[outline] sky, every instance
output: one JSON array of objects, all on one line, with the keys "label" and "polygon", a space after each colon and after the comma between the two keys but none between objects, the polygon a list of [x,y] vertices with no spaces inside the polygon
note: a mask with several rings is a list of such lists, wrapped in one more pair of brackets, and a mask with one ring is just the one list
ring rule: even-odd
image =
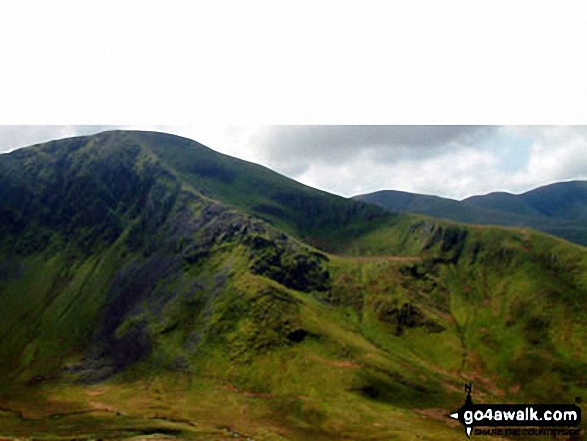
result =
[{"label": "sky", "polygon": [[555,2],[551,0],[412,0],[408,2],[341,0],[278,2],[271,0],[173,0],[84,0],[3,0],[0,5],[0,152],[44,141],[116,128],[155,130],[186,136],[223,153],[261,164],[308,185],[345,196],[385,189],[393,189],[458,198],[495,191],[522,192],[557,181],[587,178],[587,150],[584,126],[587,122],[587,59],[583,42],[587,40],[587,4],[582,0]]},{"label": "sky", "polygon": [[587,179],[587,126],[481,126],[413,125],[409,126],[389,125],[303,125],[245,126],[211,125],[206,127],[141,125],[119,126],[31,126],[17,125],[13,126],[0,126],[0,151],[5,152],[18,148],[55,139],[96,133],[107,130],[118,129],[152,130],[175,134],[195,140],[217,151],[266,166],[284,175],[310,186],[346,197],[386,189],[390,189],[462,199],[472,195],[501,191],[519,193],[558,181]]}]

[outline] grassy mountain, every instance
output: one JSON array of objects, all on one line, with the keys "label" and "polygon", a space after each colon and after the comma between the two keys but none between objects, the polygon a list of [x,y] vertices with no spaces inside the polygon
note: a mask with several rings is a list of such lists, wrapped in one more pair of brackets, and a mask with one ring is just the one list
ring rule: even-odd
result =
[{"label": "grassy mountain", "polygon": [[502,192],[496,192],[481,196],[474,196],[460,201],[432,196],[387,190],[357,196],[352,199],[375,204],[392,212],[413,212],[450,220],[475,224],[531,227],[582,245],[587,245],[587,228],[584,224],[587,220],[587,181],[573,181],[552,184],[518,195]]},{"label": "grassy mountain", "polygon": [[476,196],[463,200],[468,204],[476,206],[504,211],[543,216],[570,221],[582,221],[587,219],[587,181],[573,181],[552,184],[518,195],[513,195],[506,193],[492,193],[485,196]]},{"label": "grassy mountain", "polygon": [[141,133],[141,142],[163,162],[173,168],[174,172],[188,184],[199,190],[203,195],[232,205],[270,223],[283,230],[309,241],[318,241],[322,247],[335,248],[342,237],[360,234],[372,228],[374,224],[388,221],[388,217],[382,211],[363,203],[349,203],[346,199],[311,188],[287,178],[264,167],[221,154],[192,141],[174,136],[157,133]]},{"label": "grassy mountain", "polygon": [[473,381],[477,401],[569,400],[584,394],[587,384],[587,320],[583,307],[587,294],[587,256],[585,249],[532,231],[455,225],[415,215],[392,215],[374,207],[311,189],[256,165],[221,155],[195,142],[165,134],[141,132],[108,132],[94,136],[57,141],[0,155],[0,436],[70,439],[173,438],[200,439],[250,438],[262,440],[304,439],[407,439],[451,440],[465,435],[445,417],[463,404],[462,382]]}]

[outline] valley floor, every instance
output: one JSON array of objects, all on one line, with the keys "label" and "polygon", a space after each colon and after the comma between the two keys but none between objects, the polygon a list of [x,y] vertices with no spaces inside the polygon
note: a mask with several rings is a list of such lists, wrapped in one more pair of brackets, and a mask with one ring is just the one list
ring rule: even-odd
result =
[{"label": "valley floor", "polygon": [[[202,440],[242,439],[269,440],[417,440],[451,440],[461,436],[462,428],[448,425],[443,410],[437,409],[407,410],[369,403],[359,398],[355,403],[334,402],[331,398],[304,396],[295,397],[246,392],[227,384],[221,385],[208,380],[202,382],[187,375],[173,374],[156,378],[149,382],[121,385],[77,386],[63,387],[47,385],[20,393],[16,391],[5,392],[0,411],[0,439],[30,439],[47,440],[68,439],[89,440],[94,439],[111,440],[118,439],[141,440],[195,439]],[[353,369],[353,365],[329,364],[334,369]]]}]

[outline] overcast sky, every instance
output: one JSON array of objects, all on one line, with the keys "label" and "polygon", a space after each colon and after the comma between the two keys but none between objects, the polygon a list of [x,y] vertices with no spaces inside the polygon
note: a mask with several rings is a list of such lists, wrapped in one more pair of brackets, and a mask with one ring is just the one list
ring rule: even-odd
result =
[{"label": "overcast sky", "polygon": [[587,179],[587,126],[283,126],[215,126],[202,127],[180,126],[0,126],[0,151],[5,152],[18,148],[54,139],[94,133],[115,128],[154,130],[181,135],[197,141],[219,152],[261,164],[310,186],[344,196],[350,196],[385,189],[392,189],[461,199],[472,195],[498,191],[521,192],[557,181]]},{"label": "overcast sky", "polygon": [[[556,2],[548,0],[451,0],[447,1],[413,0],[406,2],[339,0],[279,2],[268,0],[167,1],[163,0],[55,0],[48,2],[29,0],[3,0],[0,4],[0,125],[0,152],[48,140],[120,128],[152,129],[185,136],[226,154],[259,163],[306,184],[345,196],[385,189],[393,189],[458,198],[500,190],[518,193],[556,181],[587,178],[587,129],[567,124],[587,124],[587,60],[583,41],[587,41],[586,2],[579,0]],[[560,124],[565,126],[513,126],[507,124]],[[395,124],[391,126],[352,126],[340,124]],[[447,124],[481,124],[485,126],[451,126]],[[97,126],[45,124],[102,124]],[[282,126],[273,124],[310,124]]]}]

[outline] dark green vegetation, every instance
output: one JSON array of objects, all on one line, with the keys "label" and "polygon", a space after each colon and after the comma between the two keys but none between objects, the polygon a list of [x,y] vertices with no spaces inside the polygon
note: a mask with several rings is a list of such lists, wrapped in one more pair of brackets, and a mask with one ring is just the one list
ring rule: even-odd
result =
[{"label": "dark green vegetation", "polygon": [[445,416],[463,403],[462,383],[473,380],[477,402],[568,401],[587,393],[587,316],[584,306],[587,295],[587,255],[584,248],[532,231],[454,225],[417,216],[389,214],[378,208],[311,189],[258,166],[221,155],[194,142],[164,134],[137,132],[108,132],[99,135],[53,142],[0,155],[0,436],[76,439],[169,438],[221,439],[239,436],[257,439],[406,439],[450,440],[463,438],[462,428],[451,426]]},{"label": "dark green vegetation", "polygon": [[587,181],[573,181],[553,184],[518,195],[502,192],[491,193],[483,196],[475,196],[459,201],[440,197],[385,190],[358,196],[352,199],[375,204],[392,212],[410,212],[428,215],[443,219],[476,224],[513,226],[534,228],[579,244],[587,245]]}]

